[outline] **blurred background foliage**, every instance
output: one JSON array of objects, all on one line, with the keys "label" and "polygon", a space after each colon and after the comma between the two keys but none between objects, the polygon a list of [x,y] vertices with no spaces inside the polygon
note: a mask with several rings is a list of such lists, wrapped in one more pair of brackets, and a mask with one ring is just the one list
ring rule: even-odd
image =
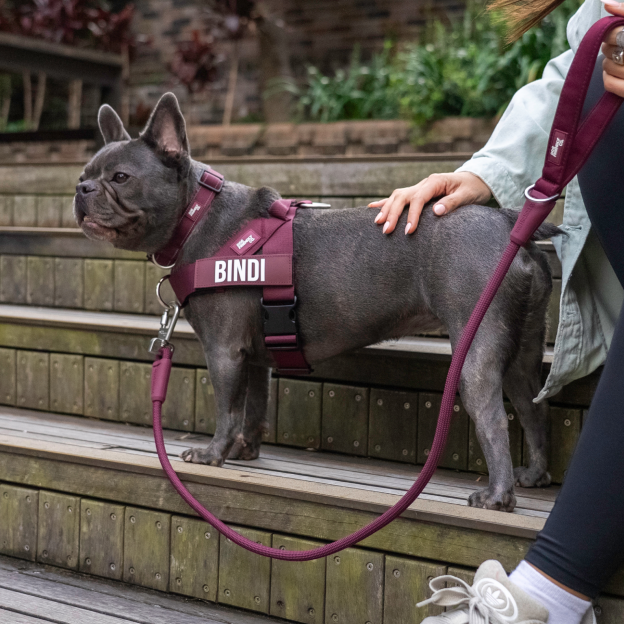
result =
[{"label": "blurred background foliage", "polygon": [[406,118],[420,126],[447,116],[494,117],[501,115],[517,89],[539,78],[549,60],[567,50],[566,27],[568,20],[581,4],[581,0],[567,0],[537,26],[510,45],[506,42],[507,31],[503,20],[497,14],[486,11],[483,4],[470,0],[463,17],[445,23],[437,19],[432,21],[419,42],[398,46],[387,40],[382,52],[375,54],[369,62],[362,62],[358,48],[353,50],[350,66],[346,69],[337,69],[331,76],[310,65],[302,85],[282,84],[274,87],[290,90],[296,98],[296,113],[298,121],[329,121]]}]

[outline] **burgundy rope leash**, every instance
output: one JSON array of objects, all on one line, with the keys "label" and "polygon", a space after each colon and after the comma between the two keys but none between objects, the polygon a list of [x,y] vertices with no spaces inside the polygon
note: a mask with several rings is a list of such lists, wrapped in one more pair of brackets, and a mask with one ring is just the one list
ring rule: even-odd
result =
[{"label": "burgundy rope leash", "polygon": [[[624,25],[624,18],[606,17],[594,24],[581,43],[564,84],[550,135],[549,146],[541,178],[525,192],[527,200],[511,233],[511,240],[479,300],[455,349],[445,385],[440,413],[432,446],[427,460],[414,484],[397,503],[372,522],[350,535],[315,549],[304,551],[288,551],[262,546],[244,537],[224,524],[196,500],[178,477],[167,456],[163,438],[161,416],[172,364],[172,347],[166,345],[159,350],[152,372],[152,391],[154,436],[159,459],[169,480],[184,500],[197,514],[231,541],[256,554],[283,560],[304,561],[325,557],[357,543],[381,529],[403,513],[421,493],[433,475],[446,444],[462,368],[469,349],[482,320],[521,246],[526,244],[551,211],[562,190],[581,168],[622,102],[621,98],[606,92],[584,121],[579,125],[580,116],[599,49],[605,34],[615,27]],[[174,325],[169,325],[165,313],[161,330],[167,344]]]}]

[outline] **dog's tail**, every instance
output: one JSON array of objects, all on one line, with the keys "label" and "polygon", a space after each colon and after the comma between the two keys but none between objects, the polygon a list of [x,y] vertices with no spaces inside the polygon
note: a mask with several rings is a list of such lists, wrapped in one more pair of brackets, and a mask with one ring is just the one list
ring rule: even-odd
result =
[{"label": "dog's tail", "polygon": [[[547,239],[565,234],[560,228],[550,223],[545,222],[535,232],[532,237],[534,241]],[[514,226],[520,213],[520,210],[506,209],[502,208],[498,211],[507,218],[512,228]]]}]

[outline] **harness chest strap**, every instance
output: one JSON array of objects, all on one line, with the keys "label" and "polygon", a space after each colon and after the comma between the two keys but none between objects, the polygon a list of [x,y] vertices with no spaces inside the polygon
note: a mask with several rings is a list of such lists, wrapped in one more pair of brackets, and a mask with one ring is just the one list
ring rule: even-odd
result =
[{"label": "harness chest strap", "polygon": [[[308,203],[282,199],[274,202],[269,209],[269,218],[258,218],[249,223],[212,256],[178,268],[170,275],[170,283],[181,304],[185,305],[190,295],[199,290],[241,286],[263,286],[262,299],[265,343],[276,362],[278,372],[285,374],[308,374],[311,370],[303,354],[297,329],[295,306],[296,300],[293,276],[293,236],[292,227],[297,208]],[[263,254],[254,255],[262,247]]]}]

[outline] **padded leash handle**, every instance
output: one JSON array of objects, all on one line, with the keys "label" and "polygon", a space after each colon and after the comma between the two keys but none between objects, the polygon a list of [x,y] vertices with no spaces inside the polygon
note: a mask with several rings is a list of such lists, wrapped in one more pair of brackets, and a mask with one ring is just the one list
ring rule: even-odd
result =
[{"label": "padded leash handle", "polygon": [[370,523],[352,534],[332,543],[308,551],[289,551],[271,548],[255,543],[231,529],[202,506],[191,494],[176,474],[167,456],[163,438],[161,415],[171,363],[172,351],[168,348],[160,349],[154,368],[152,390],[154,436],[158,455],[167,477],[181,496],[196,513],[226,537],[243,548],[260,555],[290,561],[306,561],[327,556],[358,543],[387,525],[405,511],[421,493],[433,475],[446,444],[463,365],[479,326],[521,246],[527,243],[552,209],[562,189],[581,167],[620,105],[621,99],[606,93],[579,128],[579,121],[592,72],[601,42],[606,32],[619,25],[624,25],[624,18],[603,18],[592,27],[580,46],[565,83],[555,118],[542,178],[526,192],[527,200],[511,235],[511,240],[472,313],[470,318],[454,351],[442,398],[442,403],[433,443],[427,460],[414,484],[396,504]]},{"label": "padded leash handle", "polygon": [[581,169],[622,103],[622,98],[606,91],[584,120],[580,122],[582,112],[597,57],[604,37],[613,28],[624,25],[624,17],[605,17],[595,23],[584,37],[575,56],[563,86],[551,131],[542,175],[539,180],[525,191],[527,200],[511,234],[511,240],[521,246],[526,244],[551,211],[564,188]]}]

